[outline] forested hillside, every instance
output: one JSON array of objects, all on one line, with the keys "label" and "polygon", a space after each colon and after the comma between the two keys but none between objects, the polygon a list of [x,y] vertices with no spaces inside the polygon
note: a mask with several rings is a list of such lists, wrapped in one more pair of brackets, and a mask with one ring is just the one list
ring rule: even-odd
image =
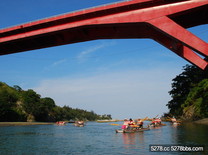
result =
[{"label": "forested hillside", "polygon": [[183,69],[184,71],[179,75],[175,77],[172,81],[173,81],[172,86],[172,90],[168,93],[170,94],[172,98],[167,105],[170,111],[169,110],[169,115],[178,117],[183,119],[190,120],[195,120],[203,118],[208,117],[208,70],[202,70],[194,66],[190,65],[186,65]]},{"label": "forested hillside", "polygon": [[49,97],[41,98],[41,95],[37,94],[34,90],[31,89],[27,90],[23,90],[18,86],[16,85],[12,87],[2,82],[0,82],[0,121],[36,121],[53,122],[63,120],[87,120],[91,121],[101,119],[111,119],[111,115],[99,115],[90,110],[90,112],[85,110],[79,109],[74,109],[70,107],[66,106],[62,107],[56,105],[53,99]]}]

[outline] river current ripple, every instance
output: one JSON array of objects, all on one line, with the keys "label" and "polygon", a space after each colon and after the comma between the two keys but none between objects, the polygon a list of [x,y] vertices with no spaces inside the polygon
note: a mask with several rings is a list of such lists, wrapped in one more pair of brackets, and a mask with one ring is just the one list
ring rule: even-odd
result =
[{"label": "river current ripple", "polygon": [[[76,127],[71,124],[67,124],[66,126],[48,125],[15,126],[0,127],[0,154],[7,155],[17,155],[21,154],[28,155],[41,155],[48,154],[52,155],[58,154],[63,155],[67,154],[72,155],[104,155],[108,154],[111,155],[154,154],[160,154],[163,152],[150,152],[150,145],[180,145],[203,146],[205,151],[201,152],[198,152],[198,154],[208,154],[208,135],[207,137],[208,126],[190,123],[179,126],[173,126],[169,123],[165,126],[152,129],[151,130],[137,133],[116,133],[115,129],[121,128],[118,126],[110,125],[110,123],[105,123],[87,122],[87,125],[84,127]],[[186,152],[165,152],[165,154],[186,154]],[[145,127],[148,123],[150,122],[145,122]],[[123,122],[115,122],[120,124]]]}]

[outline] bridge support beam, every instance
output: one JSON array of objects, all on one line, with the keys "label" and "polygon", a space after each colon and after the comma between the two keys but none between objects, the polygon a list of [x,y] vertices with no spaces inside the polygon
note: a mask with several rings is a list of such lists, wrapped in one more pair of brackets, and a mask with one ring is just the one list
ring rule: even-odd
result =
[{"label": "bridge support beam", "polygon": [[[208,57],[208,44],[190,32],[173,21],[169,18],[165,16],[162,17],[147,21],[150,24],[162,34],[156,35],[154,35],[154,39],[178,55],[190,62],[203,69],[204,69],[208,66],[208,62],[206,61],[201,57],[194,52],[196,52],[200,54],[205,57]],[[160,37],[162,36],[166,35],[165,36],[167,37]]]}]

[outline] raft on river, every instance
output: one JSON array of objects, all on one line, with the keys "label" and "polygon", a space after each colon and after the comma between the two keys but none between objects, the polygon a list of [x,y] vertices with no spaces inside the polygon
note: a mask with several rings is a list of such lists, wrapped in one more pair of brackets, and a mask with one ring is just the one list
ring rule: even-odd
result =
[{"label": "raft on river", "polygon": [[130,129],[118,129],[117,128],[116,133],[132,133],[146,131],[151,129],[148,128],[134,128]]},{"label": "raft on river", "polygon": [[152,127],[158,127],[165,126],[167,125],[163,123],[159,124],[152,124],[151,122],[151,124],[147,126]]},{"label": "raft on river", "polygon": [[84,121],[76,121],[74,124],[74,126],[79,127],[84,127],[85,125]]}]

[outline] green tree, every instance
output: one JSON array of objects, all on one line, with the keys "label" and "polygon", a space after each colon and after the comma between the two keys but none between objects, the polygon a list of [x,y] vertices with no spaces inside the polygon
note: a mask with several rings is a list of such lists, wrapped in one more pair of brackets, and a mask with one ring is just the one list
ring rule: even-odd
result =
[{"label": "green tree", "polygon": [[203,79],[198,85],[191,89],[190,93],[189,93],[187,98],[184,104],[182,104],[183,110],[183,114],[185,118],[193,120],[197,119],[202,118],[208,117],[208,79]]},{"label": "green tree", "polygon": [[59,106],[57,106],[53,108],[53,115],[54,121],[59,121],[64,120],[64,117],[63,108]]},{"label": "green tree", "polygon": [[169,101],[167,105],[170,110],[169,114],[176,116],[181,116],[183,113],[183,109],[182,104],[184,104],[186,100],[191,89],[196,86],[199,82],[208,77],[208,75],[207,71],[204,71],[192,65],[186,65],[183,69],[184,71],[173,79],[172,88],[172,90],[168,93],[170,94],[172,99]]},{"label": "green tree", "polygon": [[39,114],[38,112],[35,116],[36,121],[53,121],[53,108],[56,106],[54,100],[48,97],[44,98],[40,98],[40,102],[37,108],[39,109]]},{"label": "green tree", "polygon": [[18,91],[22,91],[22,88],[17,85],[14,85],[13,88]]},{"label": "green tree", "polygon": [[3,89],[1,87],[0,92],[0,121],[12,121],[14,118],[16,121],[17,115],[18,115],[14,109],[14,108],[16,104],[17,99],[16,95],[12,92],[7,91],[9,90]]},{"label": "green tree", "polygon": [[23,92],[23,107],[26,113],[28,113],[28,116],[33,116],[35,117],[39,115],[40,113],[40,95],[38,94],[33,90],[29,89],[29,90]]}]

